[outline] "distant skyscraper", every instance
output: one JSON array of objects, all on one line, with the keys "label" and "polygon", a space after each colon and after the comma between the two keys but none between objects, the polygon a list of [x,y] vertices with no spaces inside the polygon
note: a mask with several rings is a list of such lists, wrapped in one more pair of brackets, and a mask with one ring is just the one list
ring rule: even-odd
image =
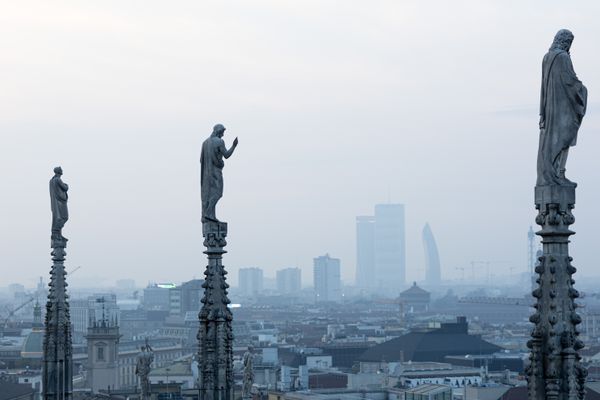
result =
[{"label": "distant skyscraper", "polygon": [[201,279],[195,279],[183,283],[175,287],[169,289],[169,305],[170,303],[169,311],[171,315],[179,315],[184,316],[188,312],[192,311],[197,313],[201,307],[200,300],[204,291],[202,285],[205,281]]},{"label": "distant skyscraper", "polygon": [[255,296],[263,292],[263,270],[255,267],[250,268],[241,268],[239,271],[239,288],[242,294],[249,296]]},{"label": "distant skyscraper", "polygon": [[358,216],[356,219],[356,248],[357,252],[356,275],[356,286],[361,287],[375,287],[377,283],[375,272],[375,217],[371,216]]},{"label": "distant skyscraper", "polygon": [[375,255],[375,270],[378,287],[392,289],[396,290],[405,284],[406,265],[405,220],[404,205],[400,204],[379,204],[375,206],[375,243],[374,247]]},{"label": "distant skyscraper", "polygon": [[404,204],[380,204],[375,206],[375,216],[360,216],[356,218],[357,259],[356,272],[356,283],[358,287],[391,289],[396,290],[405,284],[406,260]]},{"label": "distant skyscraper", "polygon": [[276,272],[277,289],[279,293],[284,294],[292,294],[300,292],[301,288],[301,269],[292,267],[283,269]]},{"label": "distant skyscraper", "polygon": [[145,310],[170,310],[170,289],[176,287],[176,285],[171,283],[161,283],[159,284],[151,284],[146,287],[143,292],[143,304]]},{"label": "distant skyscraper", "polygon": [[426,283],[435,286],[441,284],[441,271],[439,255],[437,245],[431,229],[427,222],[422,233],[422,237],[425,256],[426,271]]},{"label": "distant skyscraper", "polygon": [[341,288],[340,265],[340,259],[332,258],[327,254],[324,256],[314,258],[314,283],[316,302],[341,302]]}]

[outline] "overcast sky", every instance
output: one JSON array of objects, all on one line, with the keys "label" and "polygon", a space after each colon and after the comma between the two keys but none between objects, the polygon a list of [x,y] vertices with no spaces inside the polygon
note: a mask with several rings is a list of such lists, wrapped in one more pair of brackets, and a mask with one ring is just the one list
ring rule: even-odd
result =
[{"label": "overcast sky", "polygon": [[71,285],[112,285],[117,278],[134,278],[140,286],[152,281],[181,281],[203,276],[205,262],[201,237],[199,171],[199,148],[217,121],[225,125],[228,146],[236,135],[241,143],[224,168],[225,192],[216,214],[229,223],[228,253],[224,261],[236,286],[238,267],[259,266],[270,276],[281,267],[301,266],[305,283],[312,283],[312,258],[328,252],[342,260],[342,280],[353,284],[355,271],[355,216],[372,213],[374,204],[389,201],[406,204],[407,279],[424,279],[424,259],[420,232],[428,221],[439,244],[443,278],[456,277],[473,260],[493,261],[494,276],[526,271],[526,234],[535,217],[533,202],[541,60],[558,28],[570,28],[576,36],[571,54],[576,72],[588,88],[590,102],[576,148],[570,152],[567,175],[579,183],[572,251],[581,276],[597,276],[597,233],[600,222],[599,128],[600,56],[598,49],[600,1],[348,1],[30,1],[25,0],[0,4],[0,168],[3,184],[0,199],[1,287],[16,281],[31,286],[41,276],[47,279],[50,262],[50,208],[48,184],[54,166],[61,165],[70,188],[70,219],[63,232],[69,239],[67,269],[83,266],[70,280]]}]

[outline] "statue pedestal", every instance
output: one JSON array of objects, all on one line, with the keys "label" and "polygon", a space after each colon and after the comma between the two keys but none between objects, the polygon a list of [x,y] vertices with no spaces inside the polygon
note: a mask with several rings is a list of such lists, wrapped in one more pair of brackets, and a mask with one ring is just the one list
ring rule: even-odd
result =
[{"label": "statue pedestal", "polygon": [[51,266],[48,298],[46,305],[45,328],[43,347],[42,383],[44,400],[69,400],[73,398],[72,377],[72,344],[68,297],[66,293],[66,274],[64,264],[66,254],[65,250],[66,240],[57,240],[51,239],[53,265]]},{"label": "statue pedestal", "polygon": [[222,255],[227,252],[223,249],[226,245],[227,223],[210,221],[203,223],[203,231],[205,251],[208,259],[208,264],[205,271],[204,293],[201,310],[199,314],[200,325],[198,334],[199,348],[199,400],[233,400],[234,396],[233,363],[233,334],[231,325],[233,317],[228,305],[230,301],[227,296],[229,286],[226,282],[226,272],[222,262]]},{"label": "statue pedestal", "polygon": [[577,325],[581,323],[581,318],[576,312],[577,305],[574,300],[580,295],[573,287],[575,282],[572,277],[576,270],[571,264],[572,259],[568,252],[569,237],[575,233],[568,228],[575,220],[572,211],[575,204],[575,186],[550,185],[535,187],[535,204],[538,211],[536,222],[542,228],[536,234],[542,237],[543,252],[534,271],[538,274],[536,281],[537,285],[532,294],[535,299],[534,307],[536,311],[529,319],[534,325],[528,346],[531,350],[527,371],[529,400],[564,400],[583,399],[585,394],[584,384],[587,371],[580,364],[581,357],[576,352],[584,347],[578,336]]}]

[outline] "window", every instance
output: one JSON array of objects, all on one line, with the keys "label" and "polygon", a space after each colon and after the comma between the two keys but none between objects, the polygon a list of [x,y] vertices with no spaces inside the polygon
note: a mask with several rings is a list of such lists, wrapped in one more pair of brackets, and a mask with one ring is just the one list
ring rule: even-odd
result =
[{"label": "window", "polygon": [[105,361],[104,347],[98,347],[97,350],[97,360],[100,361]]}]

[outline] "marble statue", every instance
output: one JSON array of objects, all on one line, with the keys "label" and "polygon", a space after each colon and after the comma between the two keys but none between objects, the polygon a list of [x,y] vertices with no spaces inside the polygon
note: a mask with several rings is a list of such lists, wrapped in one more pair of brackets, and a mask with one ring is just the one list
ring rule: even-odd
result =
[{"label": "marble statue", "polygon": [[226,128],[220,124],[214,126],[213,131],[209,138],[204,141],[202,147],[200,160],[201,166],[201,189],[202,211],[202,222],[212,221],[217,222],[215,207],[217,203],[223,194],[223,179],[222,170],[224,166],[223,158],[228,159],[233,153],[238,144],[238,138],[234,140],[231,148],[227,149],[222,138]]},{"label": "marble statue", "polygon": [[567,30],[561,30],[556,34],[553,45],[543,59],[540,117],[540,140],[537,158],[537,184],[534,190],[534,202],[537,213],[535,221],[542,228],[535,233],[541,237],[542,253],[538,254],[534,280],[535,284],[531,294],[534,300],[533,312],[529,319],[532,324],[531,337],[527,343],[530,353],[525,366],[525,373],[528,383],[528,400],[584,400],[586,396],[586,379],[588,371],[579,352],[586,346],[579,337],[582,318],[577,312],[580,293],[575,287],[573,259],[569,254],[570,237],[576,233],[569,228],[576,221],[573,212],[576,200],[576,184],[565,178],[565,169],[569,148],[575,145],[579,128],[586,111],[587,91],[573,70],[569,53],[574,34]]},{"label": "marble statue", "polygon": [[565,177],[566,165],[569,148],[576,144],[578,131],[586,111],[587,99],[587,89],[577,77],[574,71],[570,56],[570,48],[574,38],[573,34],[569,30],[563,29],[556,34],[553,43],[543,60],[540,111],[540,135],[537,166],[537,186],[552,185],[577,185]]},{"label": "marble statue", "polygon": [[58,241],[66,242],[67,239],[62,235],[62,229],[69,218],[67,205],[68,197],[67,190],[68,192],[68,185],[63,182],[61,178],[63,172],[61,167],[54,168],[55,175],[50,180],[49,185],[51,201],[52,221],[52,227],[51,229],[53,242]]},{"label": "marble statue", "polygon": [[253,361],[253,346],[249,346],[243,357],[243,374],[242,395],[242,399],[251,399],[252,397],[251,391],[254,382]]},{"label": "marble statue", "polygon": [[148,377],[151,371],[151,366],[153,362],[154,358],[153,350],[146,339],[145,345],[141,347],[141,351],[136,358],[136,363],[135,374],[139,377],[142,395],[142,399],[150,399],[150,383]]}]

